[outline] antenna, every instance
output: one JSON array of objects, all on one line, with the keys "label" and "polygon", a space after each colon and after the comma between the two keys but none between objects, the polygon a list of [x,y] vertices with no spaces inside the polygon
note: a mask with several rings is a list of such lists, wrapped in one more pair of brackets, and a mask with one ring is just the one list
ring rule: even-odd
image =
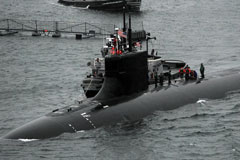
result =
[{"label": "antenna", "polygon": [[126,2],[127,1],[123,0],[123,32],[127,31],[126,30],[126,25],[125,18],[126,6]]},{"label": "antenna", "polygon": [[[126,33],[126,19],[125,21],[126,18],[126,14],[125,16],[126,10],[126,0],[123,0],[123,33]],[[126,38],[123,38],[123,47],[124,49],[127,48],[126,43]]]},{"label": "antenna", "polygon": [[129,48],[129,52],[133,51],[132,50],[132,35],[131,22],[131,15],[129,12],[129,23],[128,34]]}]

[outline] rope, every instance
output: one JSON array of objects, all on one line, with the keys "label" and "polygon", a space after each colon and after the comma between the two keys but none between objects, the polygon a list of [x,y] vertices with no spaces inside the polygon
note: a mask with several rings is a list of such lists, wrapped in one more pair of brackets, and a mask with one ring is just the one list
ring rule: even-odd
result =
[{"label": "rope", "polygon": [[86,90],[86,93],[84,90],[85,96],[87,99],[86,95],[91,84],[93,79],[92,78]]}]

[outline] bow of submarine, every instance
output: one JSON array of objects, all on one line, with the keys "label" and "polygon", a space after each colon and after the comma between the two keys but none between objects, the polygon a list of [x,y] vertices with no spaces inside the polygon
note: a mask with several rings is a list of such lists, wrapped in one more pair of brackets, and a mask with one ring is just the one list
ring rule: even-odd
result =
[{"label": "bow of submarine", "polygon": [[65,131],[63,127],[54,121],[50,120],[48,117],[44,116],[31,122],[24,125],[13,130],[3,137],[3,138],[10,139],[43,139],[52,137],[57,136],[63,132]]},{"label": "bow of submarine", "polygon": [[64,108],[46,115],[40,118],[26,124],[12,131],[2,138],[13,139],[43,139],[57,136],[63,133],[68,132],[76,132],[82,130],[87,130],[99,127],[100,126],[117,122],[121,121],[122,117],[126,117],[125,114],[121,113],[121,109],[125,111],[125,105],[120,105],[120,107],[109,107],[109,110],[102,110],[99,112],[96,108],[102,108],[107,107],[114,104],[122,104],[122,99],[118,97],[131,96],[135,93],[139,93],[147,89],[148,84],[147,75],[147,51],[141,52],[132,52],[126,55],[118,57],[105,57],[105,63],[106,67],[105,80],[103,87],[98,94],[94,99],[86,100],[81,104],[77,106],[72,106],[72,108]]},{"label": "bow of submarine", "polygon": [[80,115],[81,116],[75,115],[77,114],[76,112],[68,113],[60,113],[62,114],[52,112],[46,115],[28,123],[13,130],[3,137],[3,138],[8,139],[44,139],[58,136],[62,134],[63,133],[72,133],[76,132],[80,130],[87,130],[93,128],[85,118]]}]

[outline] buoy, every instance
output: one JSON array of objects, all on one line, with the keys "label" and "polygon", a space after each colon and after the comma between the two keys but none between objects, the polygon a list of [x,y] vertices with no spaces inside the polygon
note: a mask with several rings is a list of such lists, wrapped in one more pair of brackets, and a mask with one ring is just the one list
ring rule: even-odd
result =
[{"label": "buoy", "polygon": [[82,38],[82,34],[76,34],[76,38],[77,40],[81,40]]}]

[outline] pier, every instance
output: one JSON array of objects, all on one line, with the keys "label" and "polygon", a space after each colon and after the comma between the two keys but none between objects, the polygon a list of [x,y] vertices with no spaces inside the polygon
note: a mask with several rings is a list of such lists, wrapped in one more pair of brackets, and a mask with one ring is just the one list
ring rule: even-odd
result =
[{"label": "pier", "polygon": [[49,21],[29,20],[7,19],[0,19],[0,36],[4,36],[14,34],[21,32],[30,32],[32,36],[44,36],[61,37],[62,34],[68,34],[75,35],[76,39],[80,39],[94,37],[98,35],[109,35],[114,33],[115,24],[100,24],[84,22],[80,23],[81,22],[75,22],[53,21]]}]

